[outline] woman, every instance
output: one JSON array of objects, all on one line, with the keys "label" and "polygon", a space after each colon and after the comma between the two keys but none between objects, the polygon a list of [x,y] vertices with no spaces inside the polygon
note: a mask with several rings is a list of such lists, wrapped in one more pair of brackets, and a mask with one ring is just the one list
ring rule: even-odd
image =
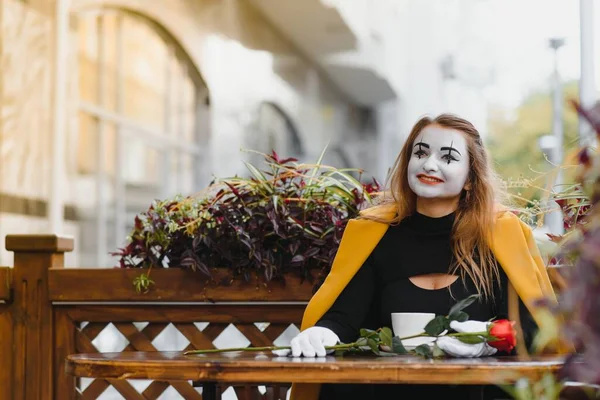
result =
[{"label": "woman", "polygon": [[[292,355],[310,357],[325,355],[325,346],[354,341],[358,336],[360,328],[376,328],[391,325],[391,312],[431,312],[445,315],[456,301],[474,293],[480,294],[480,300],[465,309],[471,320],[466,325],[481,325],[492,318],[507,318],[509,291],[514,289],[526,307],[521,307],[524,341],[529,342],[537,326],[543,323],[534,305],[535,300],[542,297],[555,298],[549,279],[529,227],[500,206],[501,193],[495,185],[495,178],[479,133],[471,123],[454,115],[444,114],[434,118],[424,117],[415,124],[397,159],[391,175],[389,191],[381,204],[362,212],[360,218],[349,221],[329,275],[306,309],[300,333],[291,341]],[[359,398],[457,394],[462,398],[473,395],[474,387],[457,386],[383,385],[297,385],[292,388],[292,399],[313,400],[320,399]],[[438,342],[444,351],[455,356],[469,357],[492,355],[495,351],[486,344],[468,345],[453,339]],[[482,398],[482,393],[475,393],[475,398]],[[452,326],[458,330],[464,327]]]}]

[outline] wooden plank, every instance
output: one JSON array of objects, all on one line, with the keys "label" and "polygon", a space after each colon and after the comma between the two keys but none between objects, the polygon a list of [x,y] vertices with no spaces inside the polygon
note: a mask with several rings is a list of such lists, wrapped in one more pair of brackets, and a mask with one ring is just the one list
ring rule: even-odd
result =
[{"label": "wooden plank", "polygon": [[12,277],[12,268],[6,267],[0,267],[0,301],[4,301],[6,302],[10,301],[11,297]]},{"label": "wooden plank", "polygon": [[151,400],[156,400],[170,385],[169,383],[160,381],[154,381],[141,393],[145,398]]},{"label": "wooden plank", "polygon": [[289,324],[277,324],[271,323],[262,333],[272,341],[276,340],[284,331],[288,328]]},{"label": "wooden plank", "polygon": [[[105,329],[108,324],[107,322],[100,322],[102,323],[94,322],[89,322],[84,328],[79,331],[91,340],[94,340],[98,334],[99,334]],[[57,307],[56,309],[63,309],[68,315],[68,309],[60,308]],[[79,322],[82,320],[74,320]]]},{"label": "wooden plank", "polygon": [[48,298],[48,288],[46,284],[48,277],[48,270],[50,266],[62,265],[64,258],[63,253],[40,252],[16,252],[15,256],[13,276],[14,281],[13,298],[11,305],[13,320],[15,324],[13,345],[14,375],[13,383],[14,387],[13,398],[48,400],[53,398],[54,373],[53,372],[54,360],[53,356],[54,348],[52,339],[54,334],[54,323],[52,306]]},{"label": "wooden plank", "polygon": [[287,397],[287,391],[290,389],[291,385],[274,384],[266,387],[266,400],[285,400]]},{"label": "wooden plank", "polygon": [[238,400],[260,400],[260,393],[257,387],[248,384],[241,386],[234,386],[234,390]]},{"label": "wooden plank", "polygon": [[159,323],[153,322],[155,323],[150,323],[145,326],[142,330],[142,333],[151,341],[152,341],[170,324],[166,322],[164,323]]},{"label": "wooden plank", "polygon": [[178,393],[181,394],[184,399],[197,400],[202,400],[202,397],[191,384],[187,382],[174,381],[169,382]]},{"label": "wooden plank", "polygon": [[40,252],[55,253],[69,252],[73,250],[74,246],[74,239],[69,236],[64,236],[45,234],[36,234],[32,235],[6,235],[6,250],[15,252],[34,253]]},{"label": "wooden plank", "polygon": [[117,329],[130,343],[132,347],[139,351],[156,351],[156,349],[148,338],[131,323],[114,323],[114,325]]},{"label": "wooden plank", "polygon": [[14,369],[13,362],[13,321],[9,306],[4,304],[0,304],[0,399],[13,399],[13,387],[12,387],[14,379],[13,373]]},{"label": "wooden plank", "polygon": [[80,353],[90,353],[98,351],[92,342],[93,339],[88,338],[83,332],[76,331],[75,336],[76,350]]},{"label": "wooden plank", "polygon": [[227,326],[229,324],[219,323],[211,323],[203,329],[202,332],[209,340],[214,341],[223,331]]},{"label": "wooden plank", "polygon": [[235,324],[236,328],[250,341],[250,346],[255,347],[273,346],[272,341],[252,323],[248,324]]},{"label": "wooden plank", "polygon": [[427,359],[414,355],[405,355],[394,357],[379,357],[372,355],[312,358],[277,357],[268,352],[242,352],[185,356],[180,352],[135,352],[123,353],[77,354],[68,357],[66,369],[67,373],[82,377],[171,380],[193,380],[198,381],[260,383],[286,383],[292,381],[300,383],[381,383],[442,384],[496,384],[514,382],[521,378],[539,379],[546,373],[556,373],[562,367],[565,357],[560,355],[534,356],[529,359],[516,356],[504,356],[484,358],[463,358]]},{"label": "wooden plank", "polygon": [[54,322],[55,326],[54,335],[55,346],[54,351],[54,398],[59,398],[67,400],[75,400],[75,382],[74,377],[65,374],[64,365],[67,356],[76,353],[75,338],[75,333],[76,327],[74,321],[70,318],[65,310],[56,309],[54,315]]},{"label": "wooden plank", "polygon": [[252,305],[234,305],[220,304],[216,305],[206,304],[182,305],[69,305],[59,306],[55,308],[64,308],[74,321],[117,322],[210,322],[226,324],[231,323],[248,323],[261,322],[284,323],[300,324],[304,311],[305,305],[258,304]]},{"label": "wooden plank", "polygon": [[106,379],[125,399],[130,400],[146,400],[140,393],[136,391],[134,387],[127,381],[122,379]]},{"label": "wooden plank", "polygon": [[85,400],[96,400],[110,385],[107,380],[101,379],[96,379],[88,385],[81,395],[81,398]]},{"label": "wooden plank", "polygon": [[208,281],[201,273],[179,268],[152,269],[149,277],[156,283],[151,285],[149,293],[136,293],[133,284],[134,279],[148,270],[140,269],[103,268],[57,268],[50,271],[49,283],[50,299],[54,301],[108,301],[117,302],[121,301],[152,302],[163,301],[200,302],[244,301],[308,301],[312,296],[313,284],[307,281],[301,282],[300,277],[286,277],[286,285],[273,281],[265,284],[256,279],[251,283],[239,280],[227,285],[222,284],[227,280],[229,272],[225,270],[214,269],[213,281]]},{"label": "wooden plank", "polygon": [[173,325],[186,337],[186,338],[190,343],[191,346],[196,349],[208,349],[216,347],[212,344],[212,340],[209,340],[206,335],[202,332],[192,323],[177,323]]}]

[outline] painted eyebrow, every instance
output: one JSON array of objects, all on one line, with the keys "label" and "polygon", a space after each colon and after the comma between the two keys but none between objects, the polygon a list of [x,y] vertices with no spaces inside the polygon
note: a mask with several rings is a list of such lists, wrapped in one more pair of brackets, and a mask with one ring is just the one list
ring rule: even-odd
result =
[{"label": "painted eyebrow", "polygon": [[425,143],[421,141],[421,142],[416,143],[413,147],[415,147],[419,146],[419,148],[424,147],[429,149],[430,148],[429,144]]},{"label": "painted eyebrow", "polygon": [[441,150],[442,151],[446,150],[450,152],[453,151],[454,151],[460,155],[461,156],[462,156],[460,152],[456,149],[452,147],[442,147]]}]

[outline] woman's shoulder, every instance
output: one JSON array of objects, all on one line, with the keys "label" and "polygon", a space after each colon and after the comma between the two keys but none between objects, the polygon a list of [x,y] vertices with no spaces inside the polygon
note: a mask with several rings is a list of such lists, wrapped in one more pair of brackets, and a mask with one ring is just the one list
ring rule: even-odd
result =
[{"label": "woman's shoulder", "polygon": [[[356,218],[351,219],[351,221],[360,221],[367,224],[373,223],[378,224],[382,223],[389,224],[393,222],[397,215],[397,208],[395,204],[389,203],[376,205],[361,210]],[[526,225],[518,216],[518,212],[505,205],[497,204],[494,208],[494,213],[496,221],[500,226],[504,226],[508,225],[512,226],[517,225]]]},{"label": "woman's shoulder", "polygon": [[386,221],[390,222],[396,217],[397,213],[397,209],[395,204],[388,203],[386,204],[381,204],[372,206],[362,210],[359,212],[359,216],[355,219],[361,220],[377,222],[381,223]]},{"label": "woman's shoulder", "polygon": [[494,205],[494,213],[497,221],[512,223],[518,223],[522,220],[518,216],[519,212],[516,210],[509,207],[505,205],[499,204]]},{"label": "woman's shoulder", "polygon": [[514,229],[519,228],[523,231],[531,231],[532,228],[519,217],[519,211],[506,206],[497,206],[495,210],[496,222],[495,230],[510,229]]},{"label": "woman's shoulder", "polygon": [[344,238],[353,237],[364,238],[371,235],[378,237],[387,231],[389,226],[396,214],[394,205],[377,205],[361,210],[357,217],[349,219],[344,230]]}]

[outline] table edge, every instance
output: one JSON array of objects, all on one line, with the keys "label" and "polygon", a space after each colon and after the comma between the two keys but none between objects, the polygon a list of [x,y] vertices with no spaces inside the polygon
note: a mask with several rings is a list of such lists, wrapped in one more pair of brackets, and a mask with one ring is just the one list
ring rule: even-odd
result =
[{"label": "table edge", "polygon": [[[239,360],[235,363],[227,364],[211,361],[203,363],[201,359],[192,364],[185,360],[137,360],[82,359],[83,354],[69,355],[65,361],[65,373],[70,376],[94,378],[129,379],[150,379],[168,381],[178,380],[262,383],[266,382],[281,383],[297,382],[310,383],[336,382],[341,383],[413,383],[434,384],[443,383],[466,384],[495,384],[513,382],[523,377],[538,378],[544,374],[557,372],[564,363],[564,359],[540,361],[532,365],[523,360],[501,364],[441,364],[437,363],[407,364],[394,364],[388,363],[376,364],[360,363],[344,366],[321,363],[295,363],[291,362],[264,364],[259,370],[254,360]],[[377,374],[368,374],[376,369]]]}]

